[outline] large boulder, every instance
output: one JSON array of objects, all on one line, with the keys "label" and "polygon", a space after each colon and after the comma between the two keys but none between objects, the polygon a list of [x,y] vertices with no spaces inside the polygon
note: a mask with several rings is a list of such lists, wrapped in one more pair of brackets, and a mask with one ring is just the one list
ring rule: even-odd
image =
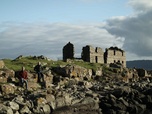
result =
[{"label": "large boulder", "polygon": [[124,68],[122,72],[121,73],[122,78],[123,76],[123,81],[127,83],[129,83],[129,81],[134,81],[135,82],[139,80],[139,76],[137,70],[136,69],[132,69]]},{"label": "large boulder", "polygon": [[67,75],[71,77],[73,76],[74,77],[80,77],[91,76],[92,74],[92,70],[88,69],[85,68],[77,65],[69,65],[71,66],[67,66],[65,67],[66,73]]},{"label": "large boulder", "polygon": [[45,86],[46,88],[50,88],[52,86],[53,80],[53,75],[49,75],[45,74],[44,77],[45,82]]},{"label": "large boulder", "polygon": [[95,98],[87,97],[83,99],[78,103],[71,106],[69,106],[67,107],[66,105],[62,107],[60,107],[55,110],[54,110],[53,114],[102,114],[102,113],[99,109],[99,104],[98,102],[100,101],[93,99]]},{"label": "large boulder", "polygon": [[31,91],[36,90],[39,88],[41,88],[40,84],[36,82],[34,82],[28,81],[28,90],[33,90]]},{"label": "large boulder", "polygon": [[63,94],[62,92],[60,96],[60,93],[57,97],[56,95],[56,108],[62,107],[65,106],[70,106],[72,102],[72,97],[71,99],[70,94],[66,93]]},{"label": "large boulder", "polygon": [[36,107],[34,110],[33,109],[34,113],[42,114],[40,113],[49,114],[51,113],[51,107],[47,104],[47,100],[45,98],[41,97],[37,98],[35,102],[36,106]]},{"label": "large boulder", "polygon": [[32,113],[27,106],[24,106],[20,109],[20,113],[23,114],[32,114]]},{"label": "large boulder", "polygon": [[139,77],[143,77],[148,76],[148,74],[146,70],[144,69],[137,69],[137,70]]},{"label": "large boulder", "polygon": [[18,111],[19,109],[19,105],[15,102],[11,101],[13,102],[8,102],[7,105],[8,106],[14,111]]},{"label": "large boulder", "polygon": [[56,107],[56,103],[55,96],[51,94],[47,94],[45,97],[45,99],[46,99],[48,104],[53,108],[51,109],[55,109]]},{"label": "large boulder", "polygon": [[32,73],[28,72],[28,81],[30,82],[37,83],[38,77],[36,73]]},{"label": "large boulder", "polygon": [[66,76],[71,78],[72,77],[77,78],[77,77],[81,78],[86,77],[86,76],[91,78],[92,74],[92,69],[88,69],[77,65],[65,65],[67,66],[59,67],[54,69],[55,71],[63,76]]},{"label": "large boulder", "polygon": [[7,69],[2,69],[4,70],[0,70],[0,75],[1,75],[8,78],[10,77],[14,77],[15,73],[13,70]]},{"label": "large boulder", "polygon": [[0,83],[6,83],[7,81],[7,77],[5,77],[2,75],[0,75]]},{"label": "large boulder", "polygon": [[0,104],[0,114],[13,114],[13,110],[8,106],[6,106],[2,104]]},{"label": "large boulder", "polygon": [[98,76],[102,76],[103,74],[102,68],[98,68],[95,72],[95,75]]},{"label": "large boulder", "polygon": [[16,89],[16,86],[13,84],[9,83],[7,84],[2,84],[0,87],[1,91],[3,95],[11,94],[15,94],[14,93]]}]

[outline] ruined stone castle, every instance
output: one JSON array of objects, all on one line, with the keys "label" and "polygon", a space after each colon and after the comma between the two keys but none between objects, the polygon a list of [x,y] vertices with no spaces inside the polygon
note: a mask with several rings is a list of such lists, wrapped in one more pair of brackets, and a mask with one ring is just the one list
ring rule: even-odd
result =
[{"label": "ruined stone castle", "polygon": [[[86,62],[95,63],[99,63],[104,64],[104,63],[108,64],[113,63],[121,63],[125,68],[126,66],[126,58],[125,51],[121,49],[117,48],[119,47],[114,47],[106,48],[105,52],[101,49],[103,48],[97,47],[95,48],[89,45],[86,45],[86,46],[82,48],[81,59]],[[66,44],[63,48],[63,60],[66,61],[68,59],[74,59],[74,45],[70,42]]]},{"label": "ruined stone castle", "polygon": [[64,46],[63,49],[63,60],[66,61],[68,59],[74,59],[74,48],[73,44],[69,42],[69,43]]}]

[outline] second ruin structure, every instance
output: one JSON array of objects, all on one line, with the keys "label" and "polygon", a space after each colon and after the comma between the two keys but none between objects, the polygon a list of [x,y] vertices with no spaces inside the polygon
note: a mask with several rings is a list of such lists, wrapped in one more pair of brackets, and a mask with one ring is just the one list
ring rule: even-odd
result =
[{"label": "second ruin structure", "polygon": [[87,61],[85,62],[96,63],[104,63],[104,56],[103,58],[104,53],[102,49],[100,47],[96,47],[95,50],[92,46],[88,45],[82,48],[82,53],[81,54],[82,60]]}]

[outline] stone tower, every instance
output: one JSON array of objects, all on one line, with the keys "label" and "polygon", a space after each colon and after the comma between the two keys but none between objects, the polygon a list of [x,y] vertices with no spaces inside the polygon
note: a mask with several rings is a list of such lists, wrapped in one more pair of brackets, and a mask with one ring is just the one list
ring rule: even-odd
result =
[{"label": "stone tower", "polygon": [[124,68],[125,66],[126,68],[126,58],[125,51],[122,50],[117,47],[111,47],[107,49],[106,50],[104,54],[104,57],[105,63],[110,64],[110,63],[114,63],[118,62],[122,64]]},{"label": "stone tower", "polygon": [[69,42],[69,43],[66,44],[63,48],[63,61],[66,61],[68,59],[74,59],[74,48],[73,44]]},{"label": "stone tower", "polygon": [[88,45],[82,48],[82,52],[81,57],[82,55],[82,60],[87,62],[94,63],[104,63],[104,59],[103,54],[104,56],[103,51],[100,47],[96,47],[95,50],[92,46]]}]

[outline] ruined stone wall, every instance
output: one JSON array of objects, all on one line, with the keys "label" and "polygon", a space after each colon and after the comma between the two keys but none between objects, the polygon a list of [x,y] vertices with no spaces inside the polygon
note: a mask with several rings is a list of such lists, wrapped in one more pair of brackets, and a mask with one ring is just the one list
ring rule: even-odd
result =
[{"label": "ruined stone wall", "polygon": [[95,49],[91,46],[87,45],[86,47],[83,47],[82,52],[82,59],[87,62],[94,63],[104,63],[103,52],[101,48],[100,47],[96,47]]},{"label": "ruined stone wall", "polygon": [[82,48],[82,50],[81,57],[83,61],[90,62],[90,46],[86,46]]},{"label": "ruined stone wall", "polygon": [[69,43],[64,46],[63,49],[63,60],[66,61],[68,59],[74,59],[74,48],[73,44],[69,42]]},{"label": "ruined stone wall", "polygon": [[111,49],[110,47],[108,50],[107,48],[104,56],[105,60],[105,64],[106,62],[107,64],[119,62],[120,63],[125,67],[126,67],[126,56],[124,51],[120,49],[116,48]]},{"label": "ruined stone wall", "polygon": [[[103,52],[102,48],[98,47],[95,48],[89,45],[88,45],[84,47],[83,46],[81,56],[82,60],[87,62],[94,63],[103,63],[101,64],[106,63],[108,64],[113,63],[120,63],[124,66],[122,67],[126,67],[126,58],[125,51],[122,50],[116,47],[111,47],[105,50],[107,51]],[[71,44],[70,42],[64,46],[63,49],[63,60],[66,61],[68,59],[74,59],[74,48],[73,44]]]}]

